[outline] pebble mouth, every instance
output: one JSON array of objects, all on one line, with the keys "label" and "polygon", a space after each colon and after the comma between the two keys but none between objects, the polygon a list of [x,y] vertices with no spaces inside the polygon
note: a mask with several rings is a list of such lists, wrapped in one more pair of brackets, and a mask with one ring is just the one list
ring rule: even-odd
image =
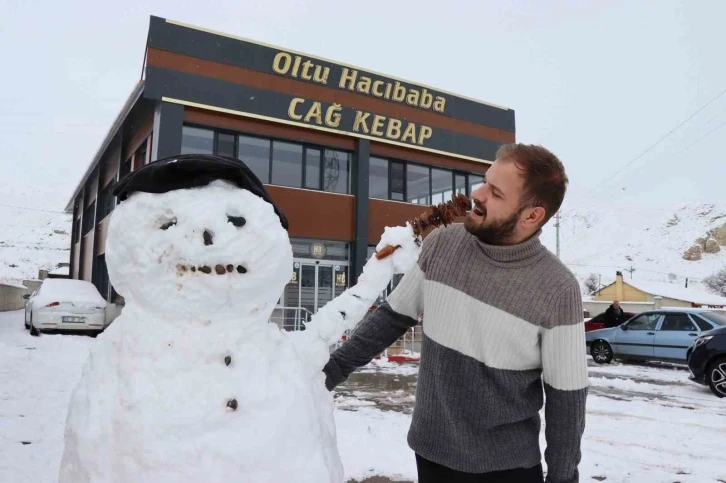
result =
[{"label": "pebble mouth", "polygon": [[233,273],[244,274],[248,272],[245,266],[241,264],[234,265],[230,264],[225,265],[219,264],[213,266],[207,265],[202,265],[198,266],[182,264],[177,264],[177,273],[181,275],[182,274],[188,272],[208,274],[224,275],[228,273]]}]

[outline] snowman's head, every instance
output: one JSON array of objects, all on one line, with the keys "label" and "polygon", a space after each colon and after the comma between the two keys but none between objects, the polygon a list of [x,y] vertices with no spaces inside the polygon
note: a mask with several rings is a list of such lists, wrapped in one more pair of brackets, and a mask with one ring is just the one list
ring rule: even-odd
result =
[{"label": "snowman's head", "polygon": [[106,244],[106,261],[112,286],[129,301],[165,318],[184,319],[202,319],[229,316],[241,321],[267,319],[290,278],[292,269],[292,250],[286,229],[287,220],[271,201],[259,180],[237,161],[217,157],[193,155],[166,159],[145,166],[120,181],[114,193],[122,200],[111,217]]}]

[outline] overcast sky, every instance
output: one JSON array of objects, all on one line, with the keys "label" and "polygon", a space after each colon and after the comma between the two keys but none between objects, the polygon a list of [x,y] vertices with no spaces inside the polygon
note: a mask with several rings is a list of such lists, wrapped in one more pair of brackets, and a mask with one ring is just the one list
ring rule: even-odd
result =
[{"label": "overcast sky", "polygon": [[726,2],[719,0],[691,2],[671,1],[454,1],[394,0],[361,2],[310,0],[161,1],[148,3],[83,1],[27,2],[0,0],[0,51],[4,67],[0,82],[0,175],[3,195],[30,195],[16,200],[19,204],[62,210],[141,73],[150,14],[155,15],[334,59],[515,109],[518,142],[541,143],[555,151],[565,163],[572,183],[565,208],[631,196],[643,212],[682,201],[721,201],[725,187],[726,94],[720,97],[682,128],[617,176],[611,176],[726,88],[726,65],[724,61]]}]

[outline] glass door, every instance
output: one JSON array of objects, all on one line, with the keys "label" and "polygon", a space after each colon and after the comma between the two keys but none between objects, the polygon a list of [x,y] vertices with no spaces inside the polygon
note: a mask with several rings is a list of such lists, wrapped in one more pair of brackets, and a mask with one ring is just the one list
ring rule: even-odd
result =
[{"label": "glass door", "polygon": [[313,313],[323,307],[336,296],[341,294],[345,289],[347,285],[347,271],[348,267],[340,264],[324,263],[304,263],[300,264],[300,281],[299,288],[300,292],[299,296],[300,306]]}]

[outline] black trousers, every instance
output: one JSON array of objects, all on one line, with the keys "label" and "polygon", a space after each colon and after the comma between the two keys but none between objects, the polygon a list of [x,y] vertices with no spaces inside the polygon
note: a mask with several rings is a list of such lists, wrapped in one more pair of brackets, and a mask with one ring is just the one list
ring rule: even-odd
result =
[{"label": "black trousers", "polygon": [[416,459],[419,483],[543,483],[544,479],[543,474],[543,469],[541,464],[531,468],[523,468],[479,474],[466,473],[454,470],[430,461],[416,454]]}]

